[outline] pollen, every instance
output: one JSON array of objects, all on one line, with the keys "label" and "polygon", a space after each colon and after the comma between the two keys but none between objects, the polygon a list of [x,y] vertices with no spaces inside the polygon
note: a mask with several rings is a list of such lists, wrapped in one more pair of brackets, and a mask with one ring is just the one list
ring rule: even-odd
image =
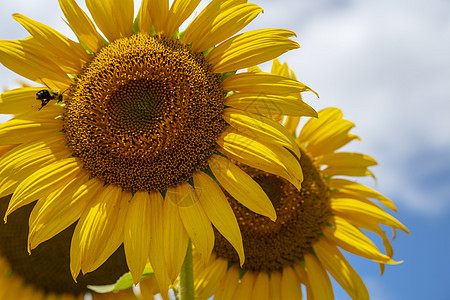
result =
[{"label": "pollen", "polygon": [[[304,175],[304,180],[300,191],[283,178],[243,165],[238,165],[251,176],[264,190],[273,204],[277,214],[277,219],[274,223],[268,218],[250,211],[225,192],[238,221],[241,231],[246,259],[242,269],[254,271],[278,271],[295,262],[303,260],[304,254],[312,252],[312,246],[318,239],[331,214],[330,202],[328,188],[319,171],[307,154],[302,151],[300,161]],[[231,264],[239,264],[239,258],[236,252],[224,237],[215,231],[216,238],[214,250],[217,256],[225,259]]]},{"label": "pollen", "polygon": [[226,124],[221,115],[224,105],[225,92],[220,86],[220,75],[213,73],[210,65],[206,62],[202,53],[193,53],[188,46],[171,39],[145,34],[138,34],[117,40],[105,47],[86,65],[71,87],[63,118],[67,144],[75,157],[80,158],[93,177],[97,177],[108,183],[118,184],[125,190],[135,191],[142,190],[162,190],[187,180],[192,176],[193,172],[207,166],[208,157],[216,150],[216,140]]}]

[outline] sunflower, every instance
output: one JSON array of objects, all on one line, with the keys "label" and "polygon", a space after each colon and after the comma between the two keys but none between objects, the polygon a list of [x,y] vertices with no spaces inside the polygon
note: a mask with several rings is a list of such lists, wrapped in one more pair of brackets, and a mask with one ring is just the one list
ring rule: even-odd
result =
[{"label": "sunflower", "polygon": [[98,269],[123,243],[127,262],[136,283],[148,261],[152,263],[160,287],[167,287],[175,280],[180,270],[190,237],[203,259],[208,262],[214,243],[213,226],[235,247],[242,265],[245,258],[238,224],[220,186],[232,194],[239,192],[237,199],[252,211],[276,220],[276,212],[261,187],[231,160],[280,176],[299,188],[303,178],[292,138],[281,125],[257,113],[315,116],[316,112],[298,97],[298,93],[312,90],[296,80],[269,73],[235,71],[270,60],[300,46],[290,38],[296,34],[286,29],[261,29],[234,35],[262,12],[261,8],[244,0],[214,0],[180,33],[178,29],[197,7],[199,0],[175,0],[170,7],[168,0],[144,0],[135,19],[132,0],[85,0],[93,22],[74,0],[58,0],[68,24],[78,38],[78,43],[45,25],[18,14],[12,15],[32,36],[21,40],[0,41],[0,62],[19,75],[47,86],[20,88],[2,93],[0,100],[0,113],[14,114],[14,118],[0,126],[0,144],[6,147],[0,163],[0,197],[13,194],[4,219],[20,208],[38,200],[30,215],[27,247],[29,252],[76,222],[71,244],[70,267],[73,278]]},{"label": "sunflower", "polygon": [[[210,261],[206,265],[194,251],[194,268],[195,288],[198,299],[207,299],[214,294],[214,299],[301,299],[302,293],[301,285],[305,285],[308,299],[334,299],[329,273],[353,299],[368,299],[369,295],[363,281],[342,254],[338,247],[351,253],[379,263],[382,273],[386,264],[398,264],[392,259],[393,251],[389,240],[380,225],[384,225],[408,232],[404,226],[377,204],[374,200],[395,211],[395,206],[389,199],[372,189],[342,176],[374,176],[367,168],[376,164],[375,160],[367,155],[348,152],[335,152],[340,148],[358,137],[348,132],[355,124],[343,119],[342,111],[336,108],[328,108],[319,112],[318,118],[307,120],[296,140],[301,152],[300,162],[303,172],[304,180],[300,191],[284,178],[267,172],[237,163],[247,173],[265,190],[275,208],[278,218],[274,223],[266,217],[254,213],[236,200],[233,193],[224,192],[236,216],[241,229],[246,260],[243,266],[239,265],[238,254],[220,232],[215,231],[216,241]],[[381,253],[375,245],[361,230],[372,232],[381,237],[387,254]],[[299,123],[298,119],[287,118],[285,124],[293,135]],[[273,71],[288,70],[287,66],[275,62]]]},{"label": "sunflower", "polygon": [[[82,300],[86,294],[91,293],[94,300],[106,299],[139,299],[131,289],[115,293],[97,294],[88,290],[87,285],[102,285],[115,283],[120,276],[128,271],[122,246],[113,254],[104,265],[92,273],[78,276],[78,283],[74,282],[71,276],[69,266],[69,255],[71,236],[75,226],[71,226],[60,234],[45,243],[30,255],[26,249],[28,230],[28,218],[35,203],[30,203],[16,213],[10,216],[8,223],[0,225],[0,299],[47,300],[64,300]],[[0,198],[0,212],[5,213],[11,196]]]}]

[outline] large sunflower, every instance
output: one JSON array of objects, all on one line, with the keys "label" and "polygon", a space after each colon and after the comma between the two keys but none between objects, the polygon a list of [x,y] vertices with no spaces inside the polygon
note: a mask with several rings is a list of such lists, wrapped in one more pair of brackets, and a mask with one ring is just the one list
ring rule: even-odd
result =
[{"label": "large sunflower", "polygon": [[[215,299],[301,299],[301,284],[306,285],[307,299],[334,299],[329,273],[353,299],[368,299],[368,293],[363,281],[342,254],[338,247],[351,253],[379,263],[383,272],[385,264],[397,264],[391,259],[393,251],[388,238],[380,225],[409,232],[404,226],[377,204],[374,200],[395,211],[395,205],[387,198],[370,188],[341,176],[374,176],[367,168],[376,164],[373,158],[363,154],[335,151],[358,137],[348,132],[355,125],[342,118],[342,112],[336,108],[328,108],[319,112],[319,117],[307,121],[296,140],[301,152],[300,163],[305,177],[300,191],[282,177],[237,163],[248,174],[264,189],[274,206],[278,217],[274,222],[249,210],[237,201],[232,193],[225,192],[236,216],[241,229],[246,260],[240,268],[238,254],[220,232],[216,231],[216,242],[210,262],[206,264],[194,252],[194,268],[195,288],[198,299],[206,299],[213,295]],[[381,237],[387,254],[382,254],[361,229],[372,232]],[[294,135],[298,125],[298,119],[288,118],[285,124]],[[275,70],[288,70],[286,65],[280,66],[276,61]]]},{"label": "large sunflower", "polygon": [[316,115],[315,111],[295,95],[311,89],[298,81],[269,73],[236,71],[274,58],[300,46],[290,39],[295,33],[282,29],[266,29],[247,32],[234,36],[261,12],[261,8],[244,0],[214,0],[191,22],[182,34],[177,29],[197,7],[199,0],[175,0],[169,9],[169,0],[143,0],[138,15],[134,20],[133,0],[85,0],[95,25],[73,0],[59,0],[60,5],[69,25],[80,41],[75,42],[45,25],[18,14],[12,15],[32,35],[26,39],[0,42],[0,62],[18,74],[38,83],[45,84],[47,88],[26,87],[6,92],[0,97],[0,113],[15,114],[14,118],[0,126],[0,144],[6,146],[6,152],[0,161],[0,196],[12,195],[5,218],[20,208],[38,199],[29,219],[28,252],[78,221],[71,242],[70,266],[72,277],[98,269],[123,242],[128,265],[135,281],[138,281],[148,258],[154,269],[160,286],[167,287],[178,275],[190,237],[205,261],[209,260],[214,243],[213,225],[236,249],[241,264],[245,261],[239,225],[219,185],[232,194],[239,192],[238,200],[252,211],[275,220],[276,214],[272,204],[258,184],[229,159],[281,176],[299,188],[303,178],[298,160],[300,153],[293,145],[293,140],[281,125],[255,113],[261,111],[285,115]]},{"label": "large sunflower", "polygon": [[[44,244],[29,255],[26,249],[28,230],[28,218],[35,204],[31,203],[10,216],[7,224],[0,225],[0,299],[5,300],[19,299],[24,300],[72,300],[82,300],[86,294],[90,293],[93,300],[130,299],[139,299],[131,289],[115,293],[98,294],[88,290],[87,285],[102,285],[115,283],[120,276],[128,271],[122,246],[100,268],[89,274],[78,276],[76,284],[72,279],[69,267],[69,256],[71,236],[75,226],[71,226]],[[0,213],[5,214],[11,196],[0,198]]]}]

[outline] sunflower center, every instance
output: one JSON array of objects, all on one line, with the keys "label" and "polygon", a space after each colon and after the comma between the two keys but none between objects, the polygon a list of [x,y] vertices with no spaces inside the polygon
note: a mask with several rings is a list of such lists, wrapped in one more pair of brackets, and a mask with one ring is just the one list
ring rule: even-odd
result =
[{"label": "sunflower center", "polygon": [[[79,275],[75,284],[70,272],[70,242],[75,228],[75,224],[65,230],[51,239],[40,245],[29,254],[27,250],[28,222],[31,211],[35,204],[35,202],[26,206],[14,213],[8,216],[8,223],[0,225],[0,258],[5,259],[11,268],[12,273],[22,278],[25,284],[30,284],[42,291],[63,294],[63,293],[75,295],[87,292],[88,290],[87,285],[103,285],[115,283],[124,273],[128,272],[123,247],[119,248],[100,268],[91,273],[84,275]],[[8,206],[10,196],[8,197],[0,198],[0,214],[4,214]]]},{"label": "sunflower center", "polygon": [[[239,166],[260,184],[272,202],[277,214],[277,219],[274,223],[268,218],[254,213],[242,205],[225,192],[237,218],[242,234],[245,255],[246,259],[243,268],[247,270],[258,271],[264,270],[269,272],[280,270],[296,261],[303,259],[304,254],[310,252],[313,243],[317,241],[331,213],[328,188],[318,170],[303,150],[300,162],[304,173],[304,179],[300,192],[286,180],[274,175],[242,165]],[[235,250],[222,235],[215,231],[216,239],[214,251],[218,256],[228,260],[230,264],[239,263],[239,258]]]},{"label": "sunflower center", "polygon": [[213,73],[210,66],[201,54],[190,52],[189,47],[170,39],[142,34],[137,34],[130,37],[117,40],[102,49],[84,68],[71,87],[63,119],[67,142],[75,157],[79,157],[92,175],[100,178],[106,182],[118,184],[125,190],[161,190],[185,181],[191,177],[194,171],[206,167],[208,158],[216,149],[215,140],[223,130],[225,123],[221,116],[225,94],[220,85],[220,76]]}]

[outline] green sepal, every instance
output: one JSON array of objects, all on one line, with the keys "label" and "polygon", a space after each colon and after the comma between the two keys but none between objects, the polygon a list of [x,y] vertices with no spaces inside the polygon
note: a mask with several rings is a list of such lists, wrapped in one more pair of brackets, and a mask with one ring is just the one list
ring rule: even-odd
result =
[{"label": "green sepal", "polygon": [[238,270],[239,278],[241,281],[243,277],[247,271],[248,270],[245,270],[239,267]]},{"label": "green sepal", "polygon": [[177,40],[181,39],[180,38],[180,34],[178,28],[175,33],[172,35],[172,39]]},{"label": "green sepal", "polygon": [[[108,293],[110,292],[122,290],[130,288],[134,285],[134,282],[130,272],[128,272],[119,278],[116,283],[108,285],[88,285],[87,287],[91,290],[98,293]],[[145,267],[143,274],[141,276],[140,281],[141,281],[146,278],[152,276],[154,276],[154,272],[152,268],[150,267]]]},{"label": "green sepal", "polygon": [[78,41],[89,55],[92,56],[94,55],[92,54],[94,54],[92,50],[88,48],[86,44],[78,37],[70,26],[70,25],[66,20],[62,18],[62,19],[71,29],[75,35]]},{"label": "green sepal", "polygon": [[331,187],[329,187],[330,194],[331,193],[338,192],[339,190],[335,188]]},{"label": "green sepal", "polygon": [[82,46],[88,54],[88,55],[92,57],[94,54],[92,50],[90,50],[84,42],[78,38],[78,35],[77,37],[78,41]]},{"label": "green sepal", "polygon": [[105,39],[101,34],[100,37],[104,46],[106,46],[110,44],[110,42]]},{"label": "green sepal", "polygon": [[139,21],[139,14],[138,14],[135,19],[133,23],[132,32],[132,34],[136,34],[140,32]]},{"label": "green sepal", "polygon": [[209,48],[204,51],[203,52],[204,57],[205,57],[216,47],[214,46],[213,46]]},{"label": "green sepal", "polygon": [[226,72],[222,73],[221,81],[220,81],[221,83],[226,79],[231,76],[236,74],[237,71],[228,71],[230,72]]},{"label": "green sepal", "polygon": [[180,29],[176,30],[179,32],[179,39],[182,40],[183,40],[184,36],[186,32],[186,29],[180,33],[179,30]]}]

